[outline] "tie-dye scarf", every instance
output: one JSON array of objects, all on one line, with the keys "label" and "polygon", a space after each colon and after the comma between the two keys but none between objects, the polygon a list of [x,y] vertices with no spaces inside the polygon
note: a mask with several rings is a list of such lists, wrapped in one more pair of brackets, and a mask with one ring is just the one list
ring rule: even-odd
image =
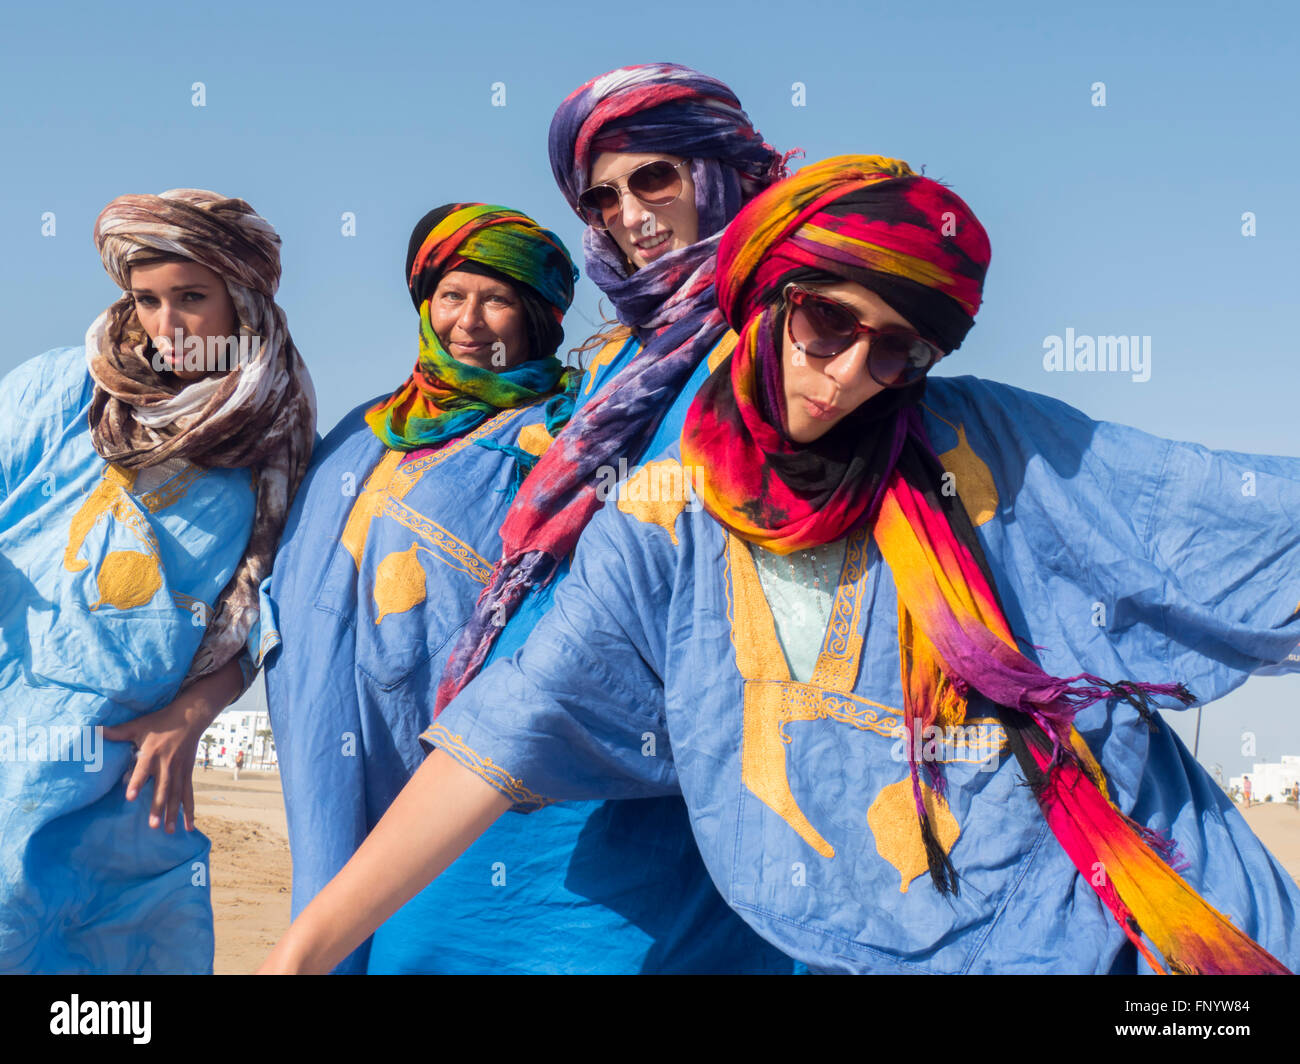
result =
[{"label": "tie-dye scarf", "polygon": [[553,119],[549,140],[552,169],[561,190],[574,210],[589,181],[591,161],[598,152],[661,152],[691,159],[700,239],[632,273],[610,234],[588,227],[583,236],[587,273],[613,302],[620,321],[635,331],[643,346],[631,362],[588,402],[538,463],[516,499],[502,528],[503,556],[447,663],[436,702],[438,712],[480,671],[499,632],[532,587],[548,582],[600,505],[598,470],[641,453],[692,373],[726,331],[714,292],[715,255],[721,230],[749,198],[785,173],[785,159],[767,144],[750,123],[733,92],[717,80],[676,64],[659,63],[617,69],[582,85],[561,104]]},{"label": "tie-dye scarf", "polygon": [[447,352],[430,323],[430,300],[441,276],[465,263],[476,263],[525,285],[549,304],[558,323],[572,301],[577,272],[561,240],[520,212],[486,203],[449,204],[427,214],[418,226],[408,254],[407,277],[412,299],[420,314],[419,357],[410,377],[393,395],[366,412],[367,423],[388,448],[405,451],[434,446],[463,435],[500,410],[526,405],[558,390],[559,394],[547,408],[547,429],[554,434],[570,417],[579,374],[567,370],[553,353],[531,358],[499,373],[461,362]]},{"label": "tie-dye scarf", "polygon": [[133,298],[127,293],[96,319],[86,335],[87,358],[94,387],[89,416],[95,450],[107,460],[135,470],[182,457],[199,466],[255,469],[257,497],[252,532],[240,565],[219,598],[185,683],[216,670],[237,656],[258,616],[258,586],[267,577],[290,503],[309,463],[315,431],[315,397],[311,379],[290,335],[283,311],[273,300],[280,278],[279,236],[246,202],[202,190],[178,189],[155,195],[124,195],[111,202],[95,221],[94,240],[108,274],[126,293],[130,288],[131,259],[147,253],[176,255],[205,266],[222,277],[235,307],[241,336],[259,338],[251,356],[225,374],[184,382],[154,369],[152,343],[140,323]]},{"label": "tie-dye scarf", "polygon": [[[780,553],[841,538],[857,527],[868,524],[897,585],[904,715],[909,734],[964,722],[969,695],[976,691],[999,707],[1016,754],[1054,835],[1152,968],[1187,973],[1285,972],[1282,966],[1202,899],[1170,866],[1174,846],[1126,817],[1109,798],[1103,772],[1072,723],[1081,708],[1109,698],[1125,698],[1146,715],[1152,695],[1194,700],[1182,686],[1105,681],[1093,676],[1051,677],[1021,653],[1006,621],[986,559],[961,501],[940,491],[943,472],[916,410],[924,384],[877,395],[814,444],[802,448],[785,437],[778,329],[784,315],[777,296],[787,281],[810,269],[856,282],[875,291],[946,351],[956,346],[973,323],[989,258],[988,240],[976,217],[956,195],[892,159],[849,155],[811,166],[757,198],[739,217],[723,239],[719,255],[719,303],[739,334],[737,349],[696,397],[683,431],[683,457],[706,510],[741,537]],[[922,800],[916,743],[907,743],[913,795],[933,881],[941,891],[957,889],[956,873],[933,831]],[[926,761],[924,770],[941,793],[944,785],[938,764]],[[1107,873],[1098,885],[1098,861]]]}]

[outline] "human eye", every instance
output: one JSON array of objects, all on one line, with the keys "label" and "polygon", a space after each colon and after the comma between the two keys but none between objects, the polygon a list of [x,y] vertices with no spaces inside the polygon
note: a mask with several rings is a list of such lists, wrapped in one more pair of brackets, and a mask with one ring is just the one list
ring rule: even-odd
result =
[{"label": "human eye", "polygon": [[845,337],[856,333],[858,323],[856,318],[849,309],[832,300],[821,297],[814,297],[806,301],[810,316],[820,330],[836,336]]},{"label": "human eye", "polygon": [[141,294],[133,297],[137,305],[152,308],[158,304],[157,296]]},{"label": "human eye", "polygon": [[194,304],[202,301],[206,298],[206,294],[198,291],[189,291],[182,294],[182,302]]}]

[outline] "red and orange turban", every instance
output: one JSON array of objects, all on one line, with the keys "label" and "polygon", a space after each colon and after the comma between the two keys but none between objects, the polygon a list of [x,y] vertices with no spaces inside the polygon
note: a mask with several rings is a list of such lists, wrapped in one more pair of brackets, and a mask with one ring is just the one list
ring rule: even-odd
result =
[{"label": "red and orange turban", "polygon": [[[961,724],[972,692],[997,705],[1019,764],[1056,839],[1154,970],[1208,973],[1280,972],[1286,969],[1201,898],[1165,861],[1173,847],[1127,817],[1110,799],[1102,770],[1072,723],[1081,708],[1117,696],[1145,706],[1152,695],[1194,701],[1182,685],[1050,676],[1021,651],[1010,629],[984,552],[959,499],[940,489],[943,472],[916,410],[925,380],[874,396],[813,444],[797,445],[784,432],[778,295],[789,280],[849,280],[875,292],[946,352],[961,344],[979,307],[990,247],[985,232],[964,202],[944,186],[914,173],[902,162],[875,156],[844,156],[816,164],[765,191],[740,212],[720,244],[717,282],[720,307],[740,337],[735,351],[699,391],[683,430],[682,455],[705,509],[736,536],[779,553],[836,540],[868,526],[898,589],[901,680],[909,735],[935,723]],[[933,882],[940,891],[956,891],[959,874],[935,836],[923,801],[915,747],[908,743],[913,798]],[[923,768],[940,789],[939,766],[928,761]],[[1100,866],[1108,872],[1103,884],[1091,873]]]},{"label": "red and orange turban", "polygon": [[870,288],[912,323],[922,335],[949,353],[958,347],[973,324],[990,258],[988,235],[967,204],[946,186],[913,172],[904,162],[879,156],[839,156],[814,164],[764,191],[736,218],[721,240],[717,284],[721,309],[736,332],[776,297],[795,270],[818,270]]}]

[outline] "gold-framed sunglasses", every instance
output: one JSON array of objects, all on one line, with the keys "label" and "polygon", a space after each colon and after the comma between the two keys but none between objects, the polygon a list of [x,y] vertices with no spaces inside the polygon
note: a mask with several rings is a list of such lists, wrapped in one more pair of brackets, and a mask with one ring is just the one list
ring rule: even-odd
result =
[{"label": "gold-framed sunglasses", "polygon": [[607,216],[620,208],[625,195],[629,193],[647,207],[663,207],[673,202],[681,195],[684,185],[681,175],[681,168],[689,165],[689,159],[675,164],[664,160],[655,160],[640,165],[625,175],[623,182],[617,179],[591,186],[578,197],[578,212],[585,223],[601,231],[608,231]]}]

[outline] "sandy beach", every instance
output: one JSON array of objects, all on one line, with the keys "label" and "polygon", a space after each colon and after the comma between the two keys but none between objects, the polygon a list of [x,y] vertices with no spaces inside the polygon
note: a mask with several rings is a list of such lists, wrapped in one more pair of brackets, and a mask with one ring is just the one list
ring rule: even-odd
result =
[{"label": "sandy beach", "polygon": [[1254,805],[1249,809],[1239,808],[1250,827],[1274,855],[1296,882],[1300,885],[1300,814],[1294,804],[1263,803]]},{"label": "sandy beach", "polygon": [[196,825],[211,839],[211,887],[215,921],[215,974],[247,974],[255,970],[290,923],[291,862],[280,780],[277,773],[242,770],[238,782],[233,781],[230,768],[195,769],[194,777]]},{"label": "sandy beach", "polygon": [[[291,863],[279,774],[242,770],[239,782],[232,781],[230,769],[199,769],[195,773],[196,815],[199,827],[212,839],[211,871],[216,943],[214,971],[218,974],[251,973],[260,963],[290,922]],[[1300,884],[1300,812],[1290,804],[1258,804],[1242,811],[1243,816],[1296,882]]]}]

